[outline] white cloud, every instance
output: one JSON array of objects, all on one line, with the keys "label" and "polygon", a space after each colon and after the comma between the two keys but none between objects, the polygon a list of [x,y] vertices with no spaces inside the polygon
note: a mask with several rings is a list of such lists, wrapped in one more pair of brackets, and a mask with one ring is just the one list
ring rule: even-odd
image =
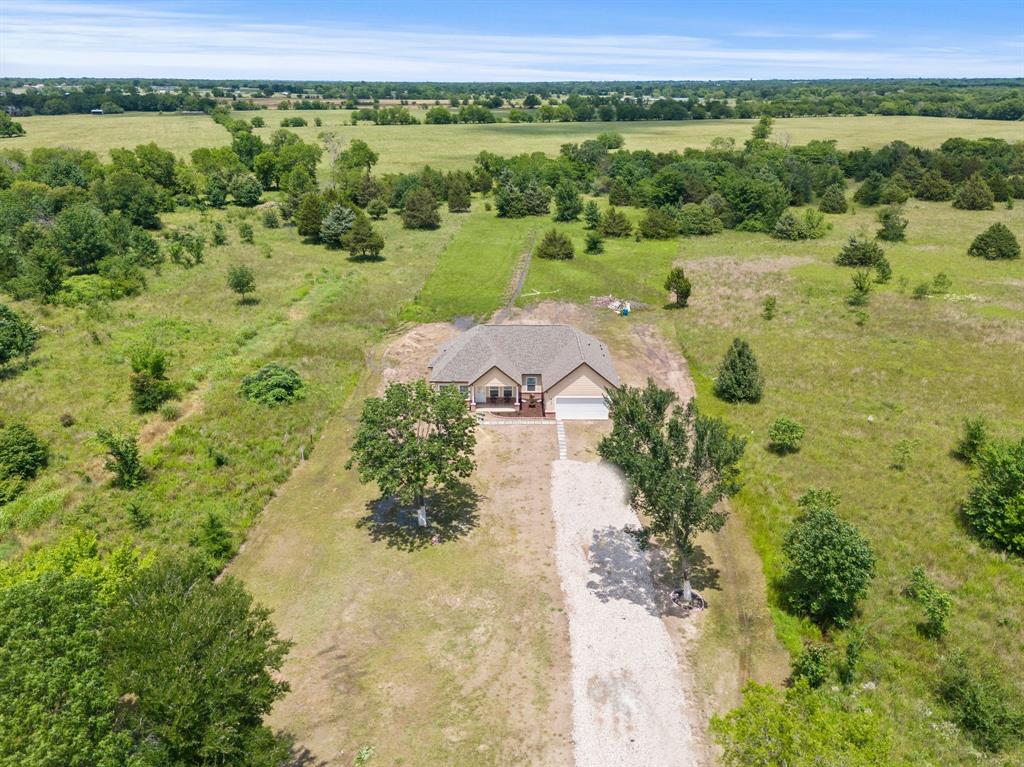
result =
[{"label": "white cloud", "polygon": [[705,37],[672,35],[545,35],[459,34],[444,30],[377,29],[343,24],[251,23],[236,15],[91,3],[5,2],[0,11],[0,73],[9,76],[112,76],[243,77],[289,79],[445,80],[692,79],[899,76],[1023,76],[1022,43],[1001,48],[989,42],[983,50],[960,47],[955,49],[915,48],[904,43],[892,51],[866,45],[838,47],[814,44],[814,38],[835,42],[861,40],[864,33],[854,30],[812,35],[768,31],[743,33],[747,37],[806,36],[813,47],[785,48],[733,45]]}]

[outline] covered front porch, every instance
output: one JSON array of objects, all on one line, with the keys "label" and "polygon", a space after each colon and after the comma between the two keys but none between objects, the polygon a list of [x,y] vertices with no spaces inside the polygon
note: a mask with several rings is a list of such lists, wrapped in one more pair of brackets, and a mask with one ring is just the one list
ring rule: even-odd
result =
[{"label": "covered front porch", "polygon": [[485,411],[501,415],[520,415],[528,417],[544,417],[544,398],[541,392],[524,392],[520,386],[513,384],[503,384],[501,385],[484,385],[471,387],[470,403],[472,409]]}]

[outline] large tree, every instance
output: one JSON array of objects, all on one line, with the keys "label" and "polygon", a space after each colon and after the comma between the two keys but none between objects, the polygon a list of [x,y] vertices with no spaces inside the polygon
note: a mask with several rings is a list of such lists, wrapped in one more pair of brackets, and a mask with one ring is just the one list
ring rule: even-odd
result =
[{"label": "large tree", "polygon": [[599,445],[599,455],[621,467],[629,482],[631,505],[641,516],[650,532],[664,540],[674,549],[683,583],[683,600],[691,600],[691,578],[695,536],[703,531],[717,532],[725,523],[728,511],[719,502],[739,489],[737,465],[745,447],[745,440],[732,434],[720,418],[701,415],[692,399],[685,407],[678,403],[676,393],[658,387],[651,379],[644,388],[622,387],[609,393],[613,430]]},{"label": "large tree", "polygon": [[464,396],[457,389],[446,387],[435,391],[421,380],[410,383],[392,383],[381,397],[370,397],[365,402],[347,468],[357,467],[361,482],[375,481],[384,495],[397,497],[404,504],[416,503],[420,525],[426,525],[426,494],[430,487],[449,488],[472,473],[474,466],[472,455],[475,444],[475,420],[468,410]]}]

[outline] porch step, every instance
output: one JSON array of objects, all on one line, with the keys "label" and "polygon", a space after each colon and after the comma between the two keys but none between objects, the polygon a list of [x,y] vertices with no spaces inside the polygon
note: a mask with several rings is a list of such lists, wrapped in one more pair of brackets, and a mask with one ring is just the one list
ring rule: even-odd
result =
[{"label": "porch step", "polygon": [[559,456],[559,460],[567,460],[567,441],[564,423],[561,419],[556,419]]}]

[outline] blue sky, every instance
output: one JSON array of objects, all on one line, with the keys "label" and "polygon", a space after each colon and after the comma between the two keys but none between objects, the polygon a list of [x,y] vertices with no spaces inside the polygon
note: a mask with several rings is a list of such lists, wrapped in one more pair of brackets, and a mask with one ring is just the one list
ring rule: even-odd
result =
[{"label": "blue sky", "polygon": [[0,76],[41,76],[248,77],[281,79],[490,81],[588,79],[748,79],[850,77],[1024,77],[1024,0],[965,0],[818,2],[640,1],[538,2],[534,0],[460,2],[388,0],[344,2],[189,2],[73,2],[54,0],[0,0]]}]

